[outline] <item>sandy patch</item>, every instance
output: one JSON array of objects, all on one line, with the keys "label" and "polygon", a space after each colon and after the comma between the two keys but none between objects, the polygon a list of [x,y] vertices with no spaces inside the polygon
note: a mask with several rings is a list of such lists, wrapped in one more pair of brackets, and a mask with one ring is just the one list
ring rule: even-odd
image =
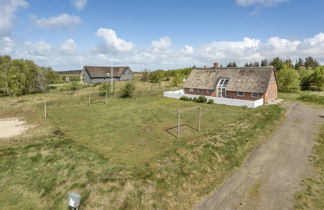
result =
[{"label": "sandy patch", "polygon": [[0,119],[0,138],[5,138],[12,137],[20,135],[29,129],[33,127],[28,125],[27,125],[25,121],[15,118],[10,118],[6,119]]}]

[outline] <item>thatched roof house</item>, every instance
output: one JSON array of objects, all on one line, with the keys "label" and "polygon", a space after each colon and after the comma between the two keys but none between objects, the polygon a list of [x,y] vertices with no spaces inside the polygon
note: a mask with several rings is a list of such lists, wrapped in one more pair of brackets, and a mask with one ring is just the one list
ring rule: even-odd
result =
[{"label": "thatched roof house", "polygon": [[277,97],[277,85],[275,72],[273,67],[259,67],[237,68],[233,67],[229,68],[218,68],[194,68],[184,84],[184,90],[186,94],[203,95],[249,100],[256,100],[263,97],[265,102],[266,102]]},{"label": "thatched roof house", "polygon": [[134,75],[131,69],[127,66],[120,67],[100,66],[84,66],[84,67],[81,72],[81,77],[85,83],[100,83],[109,82],[113,80],[121,81],[122,80],[130,80],[134,78]]}]

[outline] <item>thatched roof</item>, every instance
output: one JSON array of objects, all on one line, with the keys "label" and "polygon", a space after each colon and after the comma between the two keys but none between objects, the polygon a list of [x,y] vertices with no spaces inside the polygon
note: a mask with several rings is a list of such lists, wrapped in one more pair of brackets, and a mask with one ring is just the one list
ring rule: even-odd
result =
[{"label": "thatched roof", "polygon": [[269,84],[271,76],[274,71],[274,67],[248,67],[244,68],[199,68],[193,69],[186,81],[183,88],[209,89],[215,89],[220,78],[228,78],[229,82],[226,88],[227,91],[253,92],[258,93],[265,93]]},{"label": "thatched roof", "polygon": [[[108,66],[84,66],[84,70],[88,73],[91,78],[111,78],[111,74],[112,68]],[[122,76],[127,69],[129,69],[128,65],[123,67],[113,67],[113,78],[117,78]]]}]

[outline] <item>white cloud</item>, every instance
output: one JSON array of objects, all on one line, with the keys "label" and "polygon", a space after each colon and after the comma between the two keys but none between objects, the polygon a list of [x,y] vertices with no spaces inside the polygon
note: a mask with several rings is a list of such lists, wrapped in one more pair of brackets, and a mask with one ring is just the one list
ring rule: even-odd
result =
[{"label": "white cloud", "polygon": [[12,26],[14,18],[15,18],[15,14],[19,9],[28,7],[30,5],[24,0],[0,0],[0,35],[4,35],[8,34]]},{"label": "white cloud", "polygon": [[157,41],[152,41],[152,47],[159,50],[164,50],[170,47],[172,43],[172,40],[168,37],[163,37],[161,38]]},{"label": "white cloud", "polygon": [[269,7],[267,6],[272,6],[282,3],[289,1],[290,0],[236,0],[237,4],[241,6],[245,6],[260,5],[265,6]]},{"label": "white cloud", "polygon": [[76,9],[81,10],[86,6],[87,2],[87,0],[73,0],[73,4]]},{"label": "white cloud", "polygon": [[24,45],[24,52],[25,52],[31,55],[38,56],[47,56],[51,55],[52,51],[52,46],[46,42],[44,41],[40,41],[35,43],[31,42],[26,42]]},{"label": "white cloud", "polygon": [[186,45],[185,45],[183,49],[180,50],[181,53],[185,55],[193,55],[194,53],[194,48],[192,46]]},{"label": "white cloud", "polygon": [[132,42],[128,42],[118,37],[115,31],[110,29],[102,28],[101,28],[97,30],[96,35],[101,38],[102,38],[104,42],[98,45],[97,50],[102,53],[115,52],[129,52],[134,49],[134,46]]},{"label": "white cloud", "polygon": [[15,44],[11,39],[12,38],[6,37],[0,37],[0,55],[10,55],[14,52]]},{"label": "white cloud", "polygon": [[61,44],[60,48],[63,52],[72,53],[77,49],[77,45],[74,40],[75,39],[70,39],[66,40]]},{"label": "white cloud", "polygon": [[61,15],[48,18],[44,18],[36,19],[35,21],[38,26],[49,30],[72,30],[76,28],[82,22],[80,17],[73,15],[65,14],[61,14]]},{"label": "white cloud", "polygon": [[97,36],[104,38],[104,43],[99,44],[107,51],[101,51],[90,49],[85,51],[81,51],[73,39],[66,40],[56,47],[44,41],[36,42],[16,43],[8,37],[0,39],[0,54],[9,54],[17,58],[23,58],[33,60],[40,65],[51,66],[57,70],[78,69],[80,65],[80,57],[83,56],[83,63],[89,65],[110,65],[110,61],[113,60],[115,65],[128,65],[135,70],[150,69],[152,70],[160,68],[168,69],[194,66],[202,66],[206,65],[211,66],[212,63],[217,62],[225,65],[229,62],[236,61],[237,65],[242,65],[246,62],[259,61],[266,58],[271,59],[278,56],[284,58],[290,58],[294,61],[300,58],[311,56],[317,59],[324,65],[324,33],[320,33],[312,37],[306,38],[302,40],[290,40],[278,37],[271,37],[267,40],[263,42],[257,39],[251,38],[245,38],[239,41],[217,41],[197,46],[186,45],[178,49],[174,48],[165,50],[157,50],[153,47],[141,48],[135,48],[133,44],[120,39],[114,31],[107,29],[97,30]]}]

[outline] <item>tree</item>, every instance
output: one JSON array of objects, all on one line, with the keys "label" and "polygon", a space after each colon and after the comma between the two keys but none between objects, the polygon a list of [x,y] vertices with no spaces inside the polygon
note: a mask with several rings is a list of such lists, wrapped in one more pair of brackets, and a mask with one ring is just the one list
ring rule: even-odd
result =
[{"label": "tree", "polygon": [[306,68],[302,66],[298,66],[298,70],[300,82],[301,89],[306,90],[310,89],[311,83],[311,77],[310,77],[312,73],[313,72],[309,69],[306,69]]},{"label": "tree", "polygon": [[314,70],[318,67],[320,66],[318,62],[319,61],[317,61],[311,57],[307,57],[306,59],[305,57],[305,62],[304,64],[306,68],[310,68]]},{"label": "tree", "polygon": [[324,90],[324,66],[320,66],[318,67],[317,67],[315,71],[310,75],[311,85],[315,86],[318,90]]},{"label": "tree", "polygon": [[266,59],[264,59],[261,61],[261,65],[262,67],[270,65],[268,63],[268,60]]},{"label": "tree", "polygon": [[284,64],[278,73],[278,78],[279,86],[280,90],[285,91],[296,91],[300,89],[300,84],[299,75],[296,70],[289,65],[288,64]]},{"label": "tree", "polygon": [[277,58],[274,58],[270,64],[274,67],[276,71],[280,70],[283,66],[283,62],[279,57],[275,57]]},{"label": "tree", "polygon": [[179,73],[175,75],[172,81],[172,86],[178,86],[181,82],[182,84],[183,78],[183,76]]},{"label": "tree", "polygon": [[46,89],[46,85],[52,82],[55,78],[59,78],[56,72],[52,71],[52,69],[37,66],[33,61],[20,59],[16,59],[12,60],[9,56],[0,56],[0,94],[9,95],[7,96],[15,95],[17,96],[32,93],[42,92]]},{"label": "tree", "polygon": [[135,85],[131,82],[127,82],[129,83],[126,83],[124,87],[123,87],[121,91],[121,95],[119,95],[123,98],[128,98],[132,97],[135,90]]},{"label": "tree", "polygon": [[304,61],[303,59],[299,58],[297,62],[296,60],[295,69],[299,70],[300,68],[305,66]]},{"label": "tree", "polygon": [[165,77],[165,75],[163,71],[161,70],[156,70],[158,71],[154,71],[150,73],[150,77],[149,77],[151,82],[154,83],[158,83],[164,79]]}]

